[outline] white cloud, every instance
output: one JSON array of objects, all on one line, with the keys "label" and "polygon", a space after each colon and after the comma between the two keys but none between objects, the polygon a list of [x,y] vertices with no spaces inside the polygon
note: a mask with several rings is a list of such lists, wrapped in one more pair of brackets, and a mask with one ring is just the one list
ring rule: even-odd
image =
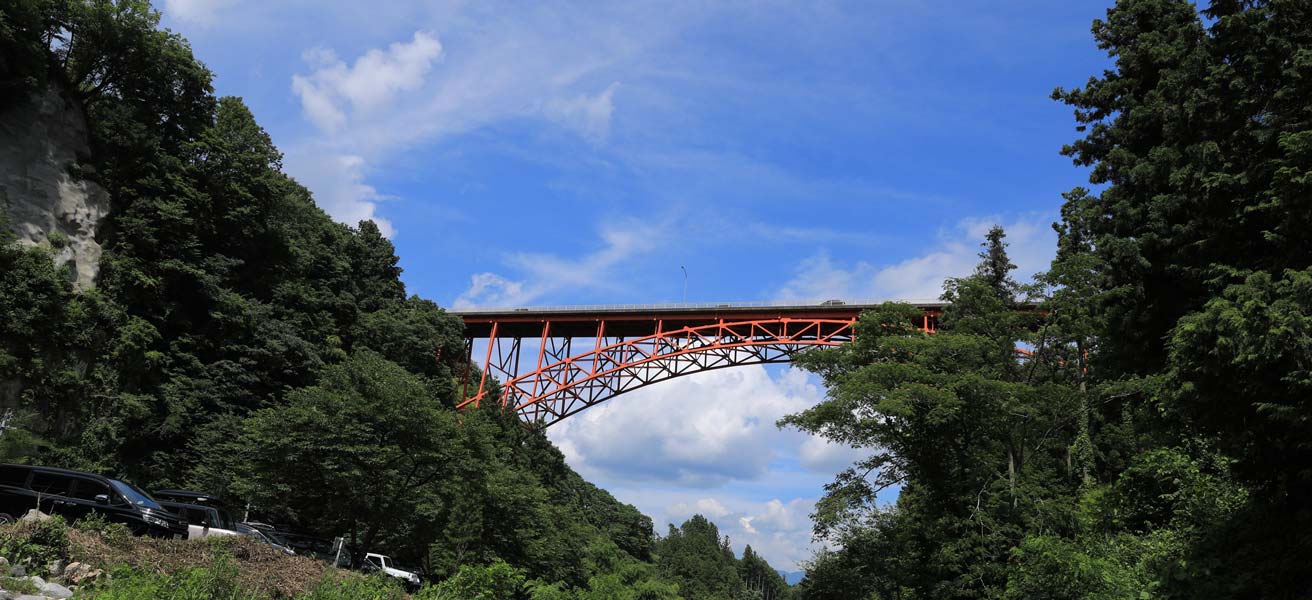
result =
[{"label": "white cloud", "polygon": [[[694,514],[701,514],[716,523],[722,535],[728,536],[737,555],[741,556],[744,547],[750,544],[755,552],[765,557],[774,568],[788,571],[799,570],[798,563],[811,557],[814,551],[827,545],[812,540],[812,527],[809,515],[814,510],[815,500],[796,498],[786,501],[779,498],[772,498],[763,502],[725,495],[715,498],[706,498],[693,502],[680,502],[669,505],[657,517],[658,531],[663,531],[666,524],[680,525]],[[715,507],[715,514],[706,508]]]},{"label": "white cloud", "polygon": [[512,281],[493,273],[478,273],[471,276],[471,285],[454,303],[454,308],[461,308],[481,304],[489,306],[515,306],[525,304],[532,299],[533,295],[526,293],[524,281]]},{"label": "white cloud", "polygon": [[[864,232],[845,231],[840,229],[809,227],[781,226],[764,223],[750,223],[748,229],[752,235],[776,242],[797,244],[798,243],[813,244],[818,241],[848,245],[873,246],[885,241],[885,236]],[[810,188],[821,187],[823,183],[810,182]],[[862,186],[850,186],[858,189]]]},{"label": "white cloud", "polygon": [[[300,145],[361,158],[362,166],[374,163],[412,145],[426,143],[510,119],[533,116],[566,128],[594,144],[604,143],[610,132],[617,82],[592,95],[575,90],[578,79],[602,62],[603,49],[585,53],[564,38],[549,39],[525,22],[505,27],[486,25],[494,34],[481,39],[463,37],[455,60],[447,61],[448,53],[436,35],[423,31],[415,32],[410,40],[368,50],[352,61],[343,60],[332,48],[316,47],[302,54],[312,71],[292,76],[291,89],[300,100],[303,116],[319,131]],[[337,182],[292,169],[293,174],[305,180],[321,202],[324,195],[335,195],[342,206],[373,209],[373,203],[340,197],[349,195],[329,186]],[[294,152],[289,152],[289,164],[296,162]],[[365,180],[356,179],[356,191]]]},{"label": "white cloud", "polygon": [[[413,36],[364,51],[353,58],[337,47],[314,47],[303,52],[307,70],[291,77],[290,86],[300,101],[301,115],[315,130],[293,145],[361,157],[366,166],[379,165],[414,147],[429,147],[456,136],[493,127],[527,125],[568,132],[597,147],[606,143],[618,118],[616,95],[625,77],[639,75],[649,58],[649,50],[671,40],[678,31],[718,9],[699,4],[587,6],[547,3],[509,6],[493,3],[423,3],[398,9],[415,23]],[[329,191],[312,184],[317,196]],[[339,10],[328,17],[341,18]]]},{"label": "white cloud", "polygon": [[604,90],[594,96],[580,95],[571,99],[556,99],[547,104],[546,113],[549,118],[578,132],[582,137],[595,144],[600,144],[609,137],[611,118],[614,111],[613,96],[615,91],[619,86],[619,82],[613,82]]},{"label": "white cloud", "polygon": [[508,267],[519,274],[520,279],[511,279],[495,273],[486,272],[472,275],[470,285],[453,303],[454,308],[465,308],[473,306],[519,306],[531,303],[554,291],[567,288],[572,291],[606,289],[621,289],[617,279],[619,268],[627,261],[659,248],[669,226],[666,222],[647,223],[635,221],[627,221],[604,225],[600,234],[601,248],[580,258],[569,259],[550,254],[534,253],[512,253],[504,260]]},{"label": "white cloud", "polygon": [[666,514],[684,515],[689,516],[696,514],[701,514],[708,517],[716,519],[724,517],[730,514],[729,509],[724,506],[720,501],[714,498],[702,498],[692,503],[682,502],[671,506],[666,509]]},{"label": "white cloud", "polygon": [[185,22],[207,26],[214,24],[219,14],[225,10],[233,8],[236,0],[164,0],[164,13],[170,18]]},{"label": "white cloud", "polygon": [[1055,251],[1055,234],[1042,217],[1029,217],[1006,223],[996,218],[965,218],[949,231],[940,232],[936,245],[924,253],[891,265],[878,266],[862,261],[849,265],[836,264],[824,250],[800,262],[794,271],[794,277],[777,292],[780,299],[894,299],[917,300],[939,298],[945,278],[969,275],[979,260],[980,245],[989,228],[996,224],[1002,224],[1007,234],[1009,257],[1019,267],[1014,274],[1019,280],[1027,280],[1035,273],[1046,269]]},{"label": "white cloud", "polygon": [[362,157],[346,154],[308,152],[288,153],[286,169],[315,193],[315,202],[336,220],[354,226],[363,220],[374,220],[383,235],[390,238],[396,233],[391,223],[377,214],[378,202],[384,199],[374,188],[365,183],[365,165]]},{"label": "white cloud", "polygon": [[763,477],[775,461],[793,454],[809,437],[795,431],[778,429],[774,424],[779,418],[812,406],[822,398],[822,390],[802,371],[790,368],[773,378],[765,367],[757,365],[704,372],[677,378],[627,393],[568,418],[547,430],[549,437],[566,451],[572,465],[587,475],[613,480],[652,481],[688,487],[714,487],[736,480],[754,480]]},{"label": "white cloud", "polygon": [[832,443],[823,438],[816,436],[806,438],[798,450],[799,463],[808,470],[821,473],[835,473],[870,455],[869,451]]},{"label": "white cloud", "polygon": [[776,498],[767,502],[763,512],[752,517],[752,521],[756,522],[762,531],[771,532],[796,531],[799,526],[811,527],[806,513],[799,509],[810,510],[813,506],[808,507],[802,500],[796,500],[786,505]]},{"label": "white cloud", "polygon": [[391,44],[387,50],[370,49],[349,66],[330,49],[314,48],[303,54],[306,61],[316,68],[310,75],[293,75],[291,88],[301,99],[305,115],[321,129],[332,133],[347,124],[348,113],[367,115],[388,106],[398,92],[415,90],[422,87],[432,64],[442,56],[442,45],[431,33],[418,31],[409,42]]},{"label": "white cloud", "polygon": [[873,268],[867,263],[858,263],[854,268],[844,269],[834,264],[828,252],[823,250],[813,256],[802,260],[794,270],[795,275],[776,296],[783,300],[854,299],[853,291],[859,287],[857,280],[868,278]]}]

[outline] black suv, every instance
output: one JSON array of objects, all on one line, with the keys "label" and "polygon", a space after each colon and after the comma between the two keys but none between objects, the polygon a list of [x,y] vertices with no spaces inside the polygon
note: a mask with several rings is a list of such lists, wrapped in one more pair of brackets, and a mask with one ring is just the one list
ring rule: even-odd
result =
[{"label": "black suv", "polygon": [[57,514],[72,522],[94,513],[102,515],[109,521],[125,524],[134,535],[181,539],[187,536],[187,522],[162,507],[146,493],[125,482],[94,474],[54,468],[0,463],[0,523],[10,523],[34,507],[47,514]]}]

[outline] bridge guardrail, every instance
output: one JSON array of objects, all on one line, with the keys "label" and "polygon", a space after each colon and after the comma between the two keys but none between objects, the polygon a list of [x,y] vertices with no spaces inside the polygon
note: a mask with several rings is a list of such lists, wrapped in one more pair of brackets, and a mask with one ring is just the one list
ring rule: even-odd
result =
[{"label": "bridge guardrail", "polygon": [[449,312],[456,314],[472,314],[528,312],[591,312],[614,311],[653,310],[763,308],[812,308],[830,306],[871,306],[889,302],[903,302],[915,305],[926,305],[939,306],[947,304],[939,299],[860,299],[854,300],[828,299],[826,300],[792,300],[770,301],[677,303],[570,305],[481,307],[452,308]]}]

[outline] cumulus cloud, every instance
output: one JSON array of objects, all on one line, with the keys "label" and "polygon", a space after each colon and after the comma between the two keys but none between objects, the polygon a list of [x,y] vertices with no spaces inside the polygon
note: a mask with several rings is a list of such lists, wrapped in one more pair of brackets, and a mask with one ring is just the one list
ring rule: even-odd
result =
[{"label": "cumulus cloud", "polygon": [[[442,28],[442,37],[421,29],[407,39],[365,51],[353,59],[329,47],[313,47],[303,53],[308,71],[291,76],[291,89],[300,102],[301,114],[316,130],[298,145],[309,148],[330,148],[339,153],[360,157],[371,166],[411,148],[432,145],[458,135],[508,123],[540,124],[569,132],[596,146],[608,140],[616,114],[616,93],[620,86],[613,72],[603,79],[601,73],[635,56],[681,25],[683,8],[661,9],[662,19],[648,19],[646,13],[657,9],[571,10],[552,5],[503,7],[476,3],[430,7],[423,25]],[[311,185],[317,196],[328,190]]]},{"label": "cumulus cloud", "polygon": [[835,264],[827,251],[822,250],[815,255],[804,259],[794,268],[794,277],[788,281],[776,296],[782,300],[854,299],[853,291],[861,287],[856,282],[872,277],[874,268],[866,262],[859,263],[851,268],[844,268]]},{"label": "cumulus cloud", "polygon": [[378,202],[385,199],[376,189],[365,183],[365,162],[360,156],[327,152],[298,152],[288,154],[285,165],[288,171],[314,192],[316,203],[336,220],[354,226],[363,220],[374,220],[383,235],[391,239],[396,232],[390,221],[377,215]]},{"label": "cumulus cloud", "polygon": [[724,506],[720,501],[714,498],[701,498],[692,503],[682,502],[671,506],[667,508],[666,513],[674,515],[683,515],[685,518],[697,514],[716,519],[724,517],[730,514],[729,509]]},{"label": "cumulus cloud", "polygon": [[307,75],[294,75],[292,79],[292,91],[301,98],[304,114],[322,130],[333,132],[344,126],[348,118],[347,112],[368,114],[388,106],[398,92],[420,89],[433,63],[442,56],[442,45],[432,34],[420,31],[415,33],[410,41],[393,43],[385,50],[371,49],[359,57],[349,66],[330,49],[314,48],[304,53],[304,58],[315,70]]},{"label": "cumulus cloud", "polygon": [[454,308],[462,308],[480,304],[488,306],[515,306],[525,304],[531,301],[537,295],[526,291],[524,282],[509,280],[497,274],[484,272],[471,275],[471,285],[454,303]]},{"label": "cumulus cloud", "polygon": [[1044,218],[1032,217],[1005,222],[997,218],[971,218],[960,221],[952,229],[940,232],[936,244],[924,253],[891,265],[875,265],[863,261],[852,264],[838,264],[824,251],[801,261],[794,270],[795,276],[782,286],[778,294],[781,299],[805,300],[834,298],[879,300],[886,299],[920,300],[937,298],[941,293],[944,279],[969,275],[978,262],[979,245],[990,227],[999,223],[1006,229],[1009,255],[1018,268],[1015,275],[1024,281],[1035,273],[1046,269],[1055,251],[1055,235]]},{"label": "cumulus cloud", "polygon": [[798,457],[800,465],[809,470],[820,473],[835,473],[870,455],[870,451],[866,449],[860,449],[832,443],[820,437],[808,436],[802,443],[798,449]]},{"label": "cumulus cloud", "polygon": [[[679,502],[666,506],[658,516],[665,523],[679,525],[696,513],[715,521],[722,535],[728,536],[736,554],[741,555],[744,547],[750,544],[755,552],[765,557],[775,568],[788,571],[797,570],[800,562],[809,558],[813,552],[827,544],[812,540],[810,513],[814,510],[815,500],[800,498],[786,500],[774,498],[761,502],[726,495],[718,498],[704,498],[695,502]],[[714,513],[706,508],[716,508]]]},{"label": "cumulus cloud", "polygon": [[419,89],[432,66],[442,55],[442,44],[430,33],[419,31],[409,41],[390,44],[386,50],[370,49],[349,65],[332,50],[320,47],[306,51],[302,56],[313,70],[308,74],[292,76],[292,91],[300,98],[303,115],[323,133],[321,137],[290,146],[285,162],[286,169],[314,193],[316,202],[333,218],[352,226],[364,219],[373,219],[386,237],[393,237],[396,231],[389,221],[378,214],[378,202],[384,198],[375,188],[367,183],[368,159],[347,136],[339,135],[358,121],[367,120],[391,106],[399,93]]},{"label": "cumulus cloud", "polygon": [[528,304],[560,289],[581,290],[620,290],[617,273],[626,261],[650,252],[659,247],[669,225],[664,222],[647,223],[636,221],[624,221],[604,225],[600,232],[601,248],[578,258],[563,258],[554,254],[534,253],[515,253],[508,255],[504,261],[507,267],[518,274],[516,280],[489,271],[472,275],[470,286],[456,298],[452,305],[457,309],[475,306],[516,306]]},{"label": "cumulus cloud", "polygon": [[773,462],[798,448],[808,437],[794,431],[780,431],[774,424],[780,417],[810,407],[822,398],[822,391],[804,372],[789,368],[773,378],[765,367],[757,365],[705,372],[673,379],[625,394],[587,410],[548,429],[548,436],[566,452],[573,465],[585,473],[611,480],[644,480],[689,487],[714,487],[735,480],[753,480],[765,476]]}]

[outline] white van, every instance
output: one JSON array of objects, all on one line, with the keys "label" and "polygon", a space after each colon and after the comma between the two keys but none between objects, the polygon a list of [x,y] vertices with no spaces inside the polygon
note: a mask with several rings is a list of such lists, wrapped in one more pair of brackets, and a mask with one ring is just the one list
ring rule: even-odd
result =
[{"label": "white van", "polygon": [[218,508],[211,506],[164,501],[158,503],[182,517],[188,522],[188,539],[198,539],[214,536],[234,536],[243,534],[237,528],[236,524],[226,512]]}]

